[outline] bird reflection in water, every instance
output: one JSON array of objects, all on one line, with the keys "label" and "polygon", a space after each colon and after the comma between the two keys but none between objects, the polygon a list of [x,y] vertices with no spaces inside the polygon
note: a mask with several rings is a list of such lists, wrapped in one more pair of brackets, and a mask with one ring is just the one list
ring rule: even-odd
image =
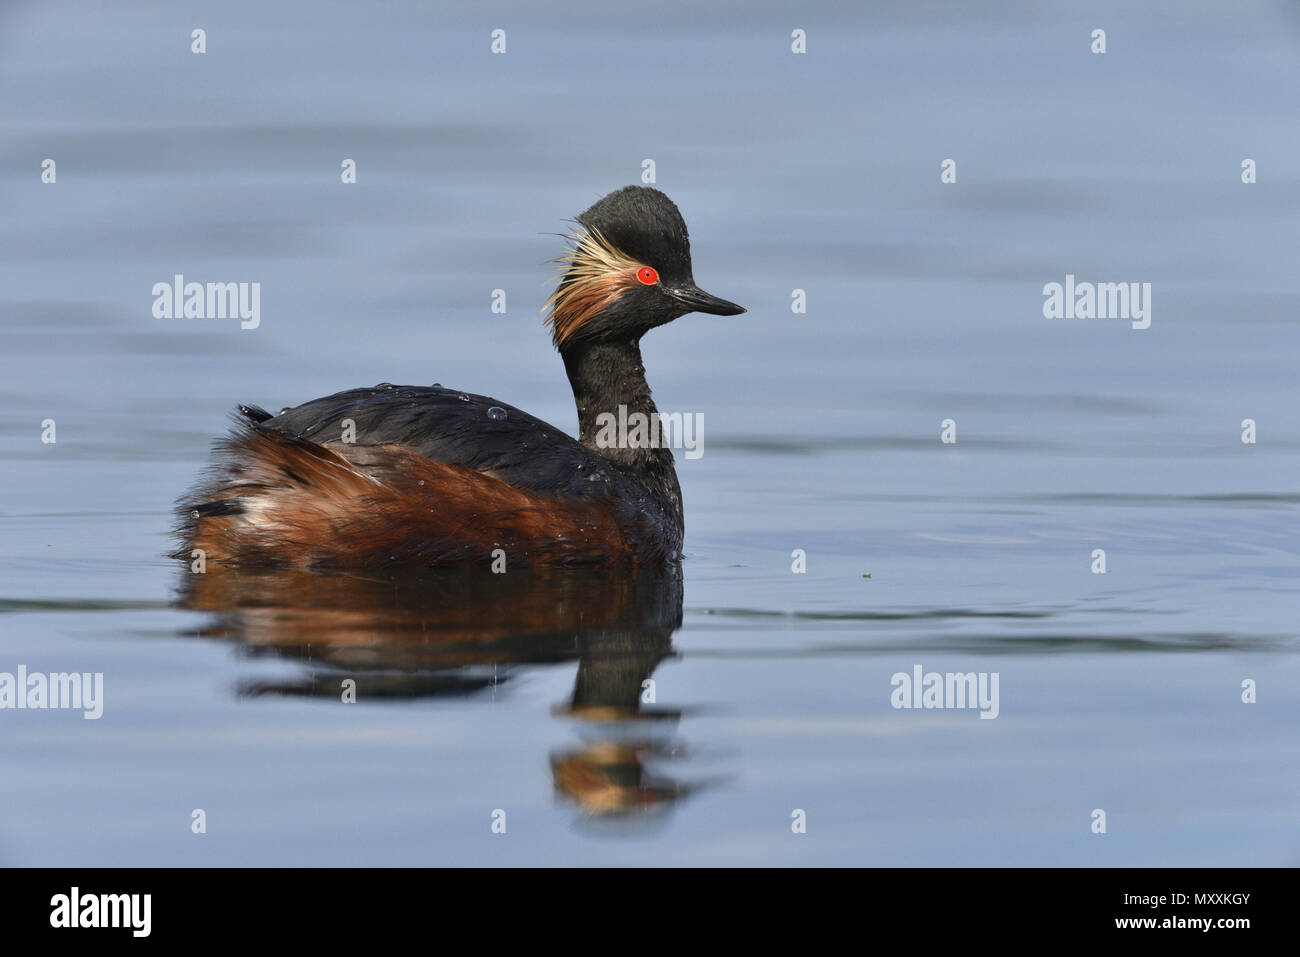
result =
[{"label": "bird reflection in water", "polygon": [[581,746],[552,753],[550,763],[555,791],[591,816],[606,819],[662,812],[703,785],[683,783],[647,767],[682,753],[676,730],[682,712],[654,705],[652,674],[660,662],[673,654],[672,635],[682,621],[682,577],[680,565],[632,570],[526,569],[497,575],[486,571],[315,572],[297,569],[252,571],[209,565],[205,574],[185,575],[180,602],[186,608],[214,613],[215,618],[196,635],[235,642],[252,655],[271,655],[300,662],[305,670],[297,679],[242,682],[239,694],[305,696],[340,702],[348,679],[354,680],[356,701],[478,695],[506,683],[519,668],[577,660],[577,674],[571,699],[553,710],[557,716],[577,721]]}]

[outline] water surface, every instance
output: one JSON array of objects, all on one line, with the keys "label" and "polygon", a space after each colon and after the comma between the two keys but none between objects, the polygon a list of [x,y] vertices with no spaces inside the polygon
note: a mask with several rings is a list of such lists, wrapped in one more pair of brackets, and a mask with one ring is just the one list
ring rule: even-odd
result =
[{"label": "water surface", "polygon": [[[1099,3],[1082,12],[1030,3],[772,10],[748,5],[501,4],[484,13],[419,5],[236,3],[203,9],[15,3],[0,11],[0,291],[4,379],[0,386],[0,670],[104,672],[105,713],[0,711],[0,862],[11,864],[453,864],[1280,865],[1300,862],[1296,581],[1300,568],[1294,260],[1300,166],[1296,11],[1283,3]],[[608,190],[638,180],[647,157],[690,223],[700,285],[750,308],[743,318],[687,317],[645,339],[645,360],[662,410],[704,413],[705,455],[679,463],[689,527],[681,575],[335,576],[193,576],[166,558],[171,503],[196,477],[236,401],[278,408],[354,385],[439,382],[514,403],[572,432],[573,400],[538,316],[563,222]],[[151,286],[178,273],[198,281],[260,281],[262,324],[153,318]],[[1153,324],[1043,318],[1041,289],[1065,278],[1153,283]],[[998,672],[1000,714],[891,708],[891,676],[917,666],[940,672]],[[1094,27],[1108,30],[1105,56],[1087,50]],[[808,54],[789,52],[794,27],[808,30]],[[507,29],[507,54],[488,52],[494,27]],[[208,53],[190,53],[192,28],[207,29]],[[358,183],[339,183],[342,159],[357,160]],[[957,159],[958,183],[939,183],[944,158]],[[1258,162],[1258,183],[1239,182],[1245,157]],[[45,157],[57,160],[57,184],[38,178]],[[793,289],[806,290],[807,314],[790,312]],[[40,442],[44,419],[57,421],[57,444]],[[956,445],[940,442],[942,420],[956,421]],[[192,810],[206,811],[207,834],[191,833]]]}]

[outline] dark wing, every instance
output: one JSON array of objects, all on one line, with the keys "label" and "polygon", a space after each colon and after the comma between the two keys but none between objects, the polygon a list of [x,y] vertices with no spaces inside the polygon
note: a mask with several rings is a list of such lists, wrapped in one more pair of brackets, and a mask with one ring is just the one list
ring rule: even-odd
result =
[{"label": "dark wing", "polygon": [[487,397],[439,387],[384,385],[371,388],[353,389],[308,402],[261,421],[259,427],[335,448],[344,444],[346,420],[350,420],[356,447],[402,445],[433,461],[486,472],[518,488],[585,499],[602,498],[623,493],[624,476],[607,461],[559,429],[506,403]]}]

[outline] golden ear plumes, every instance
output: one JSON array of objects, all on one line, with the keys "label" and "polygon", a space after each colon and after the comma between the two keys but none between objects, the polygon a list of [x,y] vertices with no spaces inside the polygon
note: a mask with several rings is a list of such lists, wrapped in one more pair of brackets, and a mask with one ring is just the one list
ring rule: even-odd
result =
[{"label": "golden ear plumes", "polygon": [[560,348],[581,331],[584,325],[626,291],[637,284],[636,272],[641,264],[619,251],[596,230],[578,227],[570,234],[571,248],[554,261],[565,265],[565,271],[555,278],[560,281],[544,307],[552,310],[546,321],[551,328],[555,345]]}]

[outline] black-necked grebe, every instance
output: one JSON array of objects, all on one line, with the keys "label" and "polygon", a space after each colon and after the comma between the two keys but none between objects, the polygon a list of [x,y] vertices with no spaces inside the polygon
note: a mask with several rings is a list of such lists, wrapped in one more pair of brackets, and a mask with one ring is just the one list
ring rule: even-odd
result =
[{"label": "black-necked grebe", "polygon": [[547,318],[573,390],[579,419],[579,440],[504,402],[447,388],[382,385],[338,393],[273,415],[255,406],[239,406],[241,419],[234,433],[219,443],[212,476],[179,504],[183,543],[176,556],[189,558],[196,548],[210,561],[246,565],[315,565],[331,567],[380,567],[490,563],[500,550],[508,564],[561,565],[648,564],[674,560],[683,546],[683,510],[672,450],[654,444],[597,442],[602,413],[658,417],[644,373],[639,343],[646,331],[693,311],[735,316],[745,309],[701,291],[693,279],[687,226],[675,204],[657,189],[630,186],[608,195],[581,214]]}]

